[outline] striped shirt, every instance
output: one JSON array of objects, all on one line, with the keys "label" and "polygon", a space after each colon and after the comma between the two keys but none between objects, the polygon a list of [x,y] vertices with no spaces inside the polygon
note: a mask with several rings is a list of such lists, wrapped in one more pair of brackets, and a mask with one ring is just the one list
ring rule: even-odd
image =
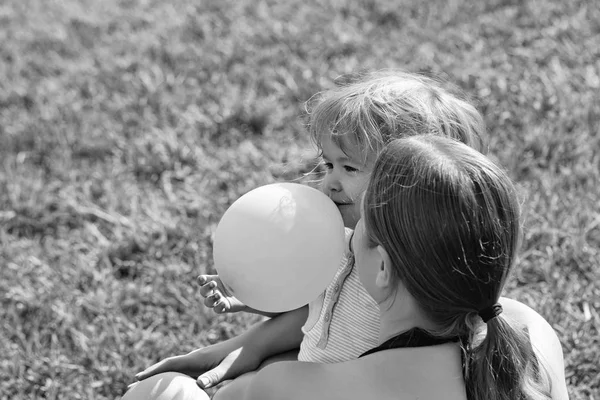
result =
[{"label": "striped shirt", "polygon": [[[354,263],[354,256],[347,247],[339,268],[330,284],[321,296],[309,304],[309,313],[306,324],[301,328],[304,334],[298,357],[298,361],[325,363],[336,363],[358,358],[358,356],[378,345],[379,325],[379,309],[377,305],[360,282]],[[352,234],[352,230],[346,229],[347,244]]]}]

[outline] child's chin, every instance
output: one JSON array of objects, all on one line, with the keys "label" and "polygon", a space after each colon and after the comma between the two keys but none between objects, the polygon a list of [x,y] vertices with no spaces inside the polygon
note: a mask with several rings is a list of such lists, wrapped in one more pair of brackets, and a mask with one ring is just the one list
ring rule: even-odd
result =
[{"label": "child's chin", "polygon": [[338,206],[338,210],[339,210],[343,220],[344,224],[345,227],[353,229],[358,221],[358,217],[354,213],[351,205],[345,205],[341,206]]}]

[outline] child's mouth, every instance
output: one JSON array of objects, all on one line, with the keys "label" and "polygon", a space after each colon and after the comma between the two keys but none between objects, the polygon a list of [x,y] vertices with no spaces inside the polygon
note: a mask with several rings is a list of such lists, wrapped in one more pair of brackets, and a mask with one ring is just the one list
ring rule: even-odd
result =
[{"label": "child's mouth", "polygon": [[352,205],[352,203],[343,203],[335,202],[336,206],[339,208]]}]

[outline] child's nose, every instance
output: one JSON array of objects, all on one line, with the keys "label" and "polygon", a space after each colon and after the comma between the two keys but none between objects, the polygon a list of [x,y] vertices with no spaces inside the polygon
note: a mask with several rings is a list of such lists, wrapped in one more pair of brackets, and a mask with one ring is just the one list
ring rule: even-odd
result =
[{"label": "child's nose", "polygon": [[329,172],[325,177],[323,181],[323,186],[325,194],[326,193],[331,193],[340,192],[342,189],[341,183],[336,173],[332,172]]}]

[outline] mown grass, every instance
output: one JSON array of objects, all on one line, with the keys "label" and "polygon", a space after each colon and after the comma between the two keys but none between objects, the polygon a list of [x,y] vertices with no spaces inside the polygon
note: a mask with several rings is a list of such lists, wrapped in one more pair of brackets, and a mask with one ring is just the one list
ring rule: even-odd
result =
[{"label": "mown grass", "polygon": [[600,290],[598,269],[600,250],[600,4],[593,0],[383,1],[238,1],[72,0],[57,1],[5,0],[0,5],[0,388],[0,399],[113,399],[121,395],[136,373],[157,360],[236,335],[258,319],[246,316],[217,316],[201,307],[194,277],[212,269],[211,240],[220,216],[239,195],[262,184],[298,178],[313,165],[303,122],[303,102],[316,92],[329,87],[338,75],[359,70],[398,67],[441,75],[463,88],[484,114],[489,128],[489,151],[521,186],[527,221],[520,265],[506,293],[536,308],[557,330],[565,351],[566,373],[572,400],[600,397]]}]

